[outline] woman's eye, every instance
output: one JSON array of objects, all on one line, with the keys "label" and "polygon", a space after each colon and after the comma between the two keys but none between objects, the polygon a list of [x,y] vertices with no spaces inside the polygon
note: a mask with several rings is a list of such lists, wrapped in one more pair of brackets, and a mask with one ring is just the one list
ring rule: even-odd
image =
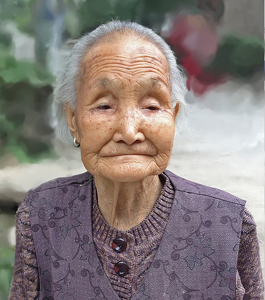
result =
[{"label": "woman's eye", "polygon": [[102,105],[97,107],[99,108],[97,109],[106,110],[110,109],[110,106],[108,105]]},{"label": "woman's eye", "polygon": [[146,109],[153,111],[159,110],[158,109],[158,107],[152,106],[150,106]]}]

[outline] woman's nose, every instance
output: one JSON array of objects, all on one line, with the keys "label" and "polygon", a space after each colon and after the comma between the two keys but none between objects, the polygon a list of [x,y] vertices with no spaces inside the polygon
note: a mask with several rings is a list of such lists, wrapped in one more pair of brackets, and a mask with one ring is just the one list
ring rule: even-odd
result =
[{"label": "woman's nose", "polygon": [[118,116],[116,131],[112,139],[116,142],[123,142],[127,144],[128,145],[132,145],[135,141],[142,142],[146,139],[145,138],[144,134],[141,130],[141,127],[142,119],[140,115],[136,110],[132,109],[129,109],[119,115]]}]

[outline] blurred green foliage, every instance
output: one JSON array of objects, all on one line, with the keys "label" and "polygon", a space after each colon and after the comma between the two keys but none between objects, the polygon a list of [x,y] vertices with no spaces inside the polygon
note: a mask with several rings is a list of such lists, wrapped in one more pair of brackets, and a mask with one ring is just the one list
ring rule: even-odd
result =
[{"label": "blurred green foliage", "polygon": [[40,123],[44,116],[42,116],[48,109],[49,103],[48,99],[52,92],[52,84],[54,79],[50,72],[39,67],[38,64],[25,61],[18,61],[10,54],[11,50],[10,39],[5,35],[0,41],[0,156],[11,153],[21,162],[27,161],[34,162],[41,158],[52,154],[51,145],[46,137],[40,134],[50,134],[52,130],[45,120],[43,124]]},{"label": "blurred green foliage", "polygon": [[14,247],[0,247],[0,300],[3,300],[8,298],[10,284],[11,284],[12,277],[14,265]]},{"label": "blurred green foliage", "polygon": [[42,125],[45,112],[49,110],[50,102],[49,97],[52,92],[52,85],[54,78],[47,68],[37,62],[31,62],[16,59],[14,55],[14,47],[13,38],[11,34],[5,30],[5,26],[6,22],[13,22],[19,30],[27,31],[34,35],[31,17],[31,6],[35,2],[24,1],[1,1],[0,18],[1,18],[0,29],[0,157],[11,154],[17,158],[18,162],[35,162],[42,158],[53,155],[52,144],[49,140],[48,136],[52,133],[52,129],[45,119]]},{"label": "blurred green foliage", "polygon": [[263,71],[264,53],[264,43],[257,36],[249,37],[239,37],[232,35],[227,35],[223,37],[216,54],[214,59],[208,68],[209,70],[216,69],[221,71],[234,77],[249,78],[253,76],[257,71]]},{"label": "blurred green foliage", "polygon": [[80,29],[79,33],[83,34],[90,31],[95,28],[100,24],[114,19],[134,21],[148,27],[161,29],[161,27],[165,19],[165,14],[176,9],[182,5],[196,7],[196,0],[142,0],[99,0],[97,1],[84,1],[81,5],[77,7],[77,16],[79,17],[80,25]]},{"label": "blurred green foliage", "polygon": [[3,24],[6,21],[10,21],[14,22],[19,30],[30,33],[34,36],[34,26],[32,22],[32,6],[36,0],[1,0],[0,5],[0,19]]}]

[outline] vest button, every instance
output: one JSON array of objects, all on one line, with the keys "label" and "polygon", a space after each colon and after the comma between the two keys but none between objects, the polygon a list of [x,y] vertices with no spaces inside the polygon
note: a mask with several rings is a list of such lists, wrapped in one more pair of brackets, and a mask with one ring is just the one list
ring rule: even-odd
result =
[{"label": "vest button", "polygon": [[126,250],[127,244],[126,240],[125,242],[123,238],[116,238],[112,243],[112,248],[115,252],[120,253]]},{"label": "vest button", "polygon": [[128,265],[124,262],[119,262],[115,264],[114,269],[116,273],[117,274],[121,277],[125,276],[129,273],[129,269]]}]

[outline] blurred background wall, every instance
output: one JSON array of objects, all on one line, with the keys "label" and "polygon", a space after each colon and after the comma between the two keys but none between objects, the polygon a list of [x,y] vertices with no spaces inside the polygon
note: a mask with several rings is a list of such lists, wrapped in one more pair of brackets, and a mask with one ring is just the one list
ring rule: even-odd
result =
[{"label": "blurred background wall", "polygon": [[79,154],[71,145],[65,145],[55,138],[55,120],[52,95],[56,71],[60,68],[63,58],[70,50],[76,39],[95,28],[100,24],[114,19],[135,21],[156,31],[170,44],[187,79],[188,92],[185,99],[189,103],[186,123],[178,130],[169,169],[182,177],[225,190],[247,200],[247,206],[253,214],[257,223],[263,264],[264,266],[264,235],[263,168],[264,123],[263,118],[264,97],[263,92],[263,62],[264,58],[263,35],[263,0],[116,0],[0,0],[0,300],[7,298],[13,267],[15,239],[15,212],[28,190],[48,180],[61,176],[68,176],[85,171],[80,161]]}]

